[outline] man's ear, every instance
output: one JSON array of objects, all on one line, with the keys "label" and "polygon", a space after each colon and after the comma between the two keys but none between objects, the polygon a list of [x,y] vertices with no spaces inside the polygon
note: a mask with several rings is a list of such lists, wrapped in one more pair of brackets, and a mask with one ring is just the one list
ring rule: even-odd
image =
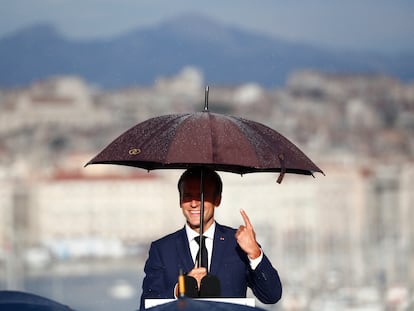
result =
[{"label": "man's ear", "polygon": [[221,195],[219,195],[215,197],[215,201],[214,204],[217,208],[220,204],[221,202]]}]

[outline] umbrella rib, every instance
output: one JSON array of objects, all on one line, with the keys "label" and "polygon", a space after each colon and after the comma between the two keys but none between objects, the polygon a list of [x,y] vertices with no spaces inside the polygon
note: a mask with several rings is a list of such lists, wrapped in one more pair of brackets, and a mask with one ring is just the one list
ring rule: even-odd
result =
[{"label": "umbrella rib", "polygon": [[[322,172],[314,163],[301,152],[299,148],[278,132],[263,124],[241,118],[238,118],[229,116],[228,118],[237,125],[238,124],[244,124],[244,126],[238,126],[244,133],[247,138],[252,140],[252,135],[249,135],[249,132],[254,133],[259,131],[261,135],[255,135],[255,141],[251,141],[251,143],[264,146],[260,149],[268,148],[275,157],[275,158],[267,160],[260,155],[262,154],[255,154],[261,158],[262,162],[267,161],[273,161],[277,160],[280,166],[279,169],[264,169],[261,167],[256,167],[256,170],[263,171],[278,171],[282,173],[279,177],[279,179],[283,179],[284,173],[295,173],[313,175],[311,170],[305,169],[289,169],[286,162],[287,160],[284,153],[276,148],[281,144],[285,146],[299,158],[315,168],[315,171],[319,171]],[[273,145],[269,142],[277,140]],[[272,133],[278,133],[276,138]],[[267,137],[271,139],[265,139],[262,137]]]},{"label": "umbrella rib", "polygon": [[[260,130],[260,133],[263,134],[263,127],[259,127],[256,122],[251,121],[249,122],[245,122],[245,120],[240,118],[233,117],[229,117],[229,118],[232,122],[236,124],[236,127],[240,129],[241,132],[243,132],[244,136],[249,140],[251,144],[256,145],[260,144],[265,146],[269,149],[272,150],[272,154],[277,153],[274,149],[273,145],[271,145],[267,140],[263,139],[261,135],[255,135],[254,140],[255,141],[252,140],[253,136],[254,135],[250,135],[250,133],[254,133]],[[258,157],[262,160],[266,160],[261,156],[263,155],[256,153],[258,152],[253,151],[256,155]],[[258,166],[257,165],[256,169],[260,169],[262,167]],[[245,126],[239,126],[239,124],[243,124]],[[253,129],[252,125],[256,125]]]}]

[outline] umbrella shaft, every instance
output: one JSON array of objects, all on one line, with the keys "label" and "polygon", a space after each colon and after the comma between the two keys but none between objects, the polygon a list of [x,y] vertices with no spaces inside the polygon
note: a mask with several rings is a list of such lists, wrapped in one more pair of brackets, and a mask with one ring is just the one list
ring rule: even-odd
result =
[{"label": "umbrella shaft", "polygon": [[[200,184],[200,225],[199,229],[200,241],[200,250],[202,246],[202,244],[201,246],[203,240],[202,237],[202,236],[204,232],[204,180],[203,169],[201,169]],[[200,251],[200,255],[198,259],[198,267],[201,267],[202,265],[202,256]]]}]

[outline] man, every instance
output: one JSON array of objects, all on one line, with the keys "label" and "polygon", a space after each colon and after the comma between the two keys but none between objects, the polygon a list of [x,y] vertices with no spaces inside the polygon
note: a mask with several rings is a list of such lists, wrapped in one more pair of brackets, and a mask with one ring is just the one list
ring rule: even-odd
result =
[{"label": "man", "polygon": [[[180,271],[194,278],[199,286],[202,280],[208,273],[217,277],[220,283],[221,297],[232,298],[246,298],[247,287],[251,288],[256,297],[263,303],[270,304],[275,303],[281,298],[282,288],[278,274],[264,254],[256,240],[254,229],[245,211],[241,210],[241,215],[244,223],[237,230],[217,223],[214,219],[214,211],[221,203],[222,182],[217,172],[204,168],[191,168],[184,172],[178,182],[178,186],[181,210],[186,220],[185,227],[152,243],[149,252],[149,256],[144,267],[145,277],[143,283],[143,292],[141,298],[141,309],[143,309],[145,298],[172,298],[177,297],[177,282]],[[203,176],[204,200],[204,233],[208,256],[208,263],[207,268],[198,266],[196,259],[199,246],[195,239],[199,236],[200,226],[200,184],[201,176]]]}]

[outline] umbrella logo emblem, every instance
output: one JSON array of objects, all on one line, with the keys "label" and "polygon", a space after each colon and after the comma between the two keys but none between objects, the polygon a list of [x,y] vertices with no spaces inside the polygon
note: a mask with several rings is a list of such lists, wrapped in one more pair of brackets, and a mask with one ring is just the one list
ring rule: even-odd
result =
[{"label": "umbrella logo emblem", "polygon": [[131,155],[137,155],[141,153],[141,149],[137,148],[134,148],[130,149],[128,153]]}]

